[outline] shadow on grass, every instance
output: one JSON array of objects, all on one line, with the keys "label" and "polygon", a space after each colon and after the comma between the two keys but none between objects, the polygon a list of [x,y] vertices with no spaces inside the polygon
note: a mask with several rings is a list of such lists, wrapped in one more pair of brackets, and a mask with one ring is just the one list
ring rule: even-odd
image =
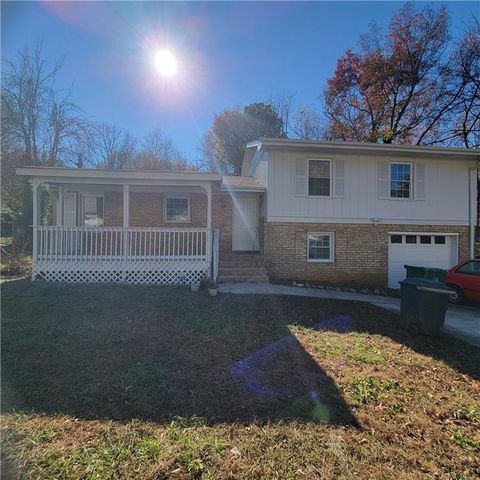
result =
[{"label": "shadow on grass", "polygon": [[347,318],[328,320],[321,323],[317,330],[333,331],[339,333],[345,333],[354,332],[387,337],[398,343],[406,346],[416,352],[443,362],[462,374],[465,374],[476,380],[480,380],[480,348],[474,346],[446,334],[436,337],[413,335],[398,326],[398,314],[384,312],[384,317],[390,317],[390,321],[385,321],[385,318],[379,320],[377,317],[371,318],[358,318],[354,320]]},{"label": "shadow on grass", "polygon": [[339,314],[364,314],[372,310],[350,304],[297,298],[221,295],[212,299],[203,292],[193,293],[185,288],[111,286],[77,286],[25,281],[7,283],[3,288],[2,362],[3,368],[3,411],[23,410],[52,414],[65,413],[78,418],[124,420],[135,418],[166,423],[176,416],[201,416],[209,423],[231,421],[244,422],[294,418],[302,420],[356,426],[356,420],[335,383],[307,353],[288,329],[292,323],[309,325]]}]

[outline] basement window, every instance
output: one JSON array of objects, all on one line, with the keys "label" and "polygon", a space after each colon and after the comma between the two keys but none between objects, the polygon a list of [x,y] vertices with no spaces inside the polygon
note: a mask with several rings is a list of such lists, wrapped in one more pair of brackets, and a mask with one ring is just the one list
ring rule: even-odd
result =
[{"label": "basement window", "polygon": [[323,262],[325,263],[334,261],[334,233],[308,233],[307,238],[307,262]]}]

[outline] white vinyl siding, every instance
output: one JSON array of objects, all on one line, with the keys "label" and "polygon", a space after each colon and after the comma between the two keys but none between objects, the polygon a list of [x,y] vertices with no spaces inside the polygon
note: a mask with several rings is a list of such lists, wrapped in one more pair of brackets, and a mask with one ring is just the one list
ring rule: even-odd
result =
[{"label": "white vinyl siding", "polygon": [[[473,162],[450,160],[423,159],[419,162],[413,158],[414,172],[413,198],[409,200],[390,200],[388,167],[391,159],[381,159],[367,155],[332,155],[334,173],[337,159],[344,162],[344,194],[340,197],[334,185],[333,197],[311,197],[306,194],[306,161],[312,155],[283,151],[269,151],[268,174],[268,193],[267,216],[269,221],[286,222],[303,222],[314,223],[320,219],[324,222],[335,223],[372,223],[374,218],[378,218],[380,223],[400,223],[404,224],[419,223],[427,225],[469,225],[469,168],[475,167]],[[379,181],[380,165],[382,161],[386,166],[386,186],[384,198],[379,195]],[[419,198],[418,173],[423,168],[423,183],[424,199]]]},{"label": "white vinyl siding", "polygon": [[345,172],[345,166],[343,160],[334,160],[334,197],[344,197]]},{"label": "white vinyl siding", "polygon": [[302,158],[303,159],[296,159],[294,163],[294,191],[296,196],[307,196],[307,165],[306,160]]},{"label": "white vinyl siding", "polygon": [[414,170],[414,176],[413,180],[414,188],[414,196],[415,200],[425,200],[426,193],[425,190],[425,165],[422,163],[415,163]]}]

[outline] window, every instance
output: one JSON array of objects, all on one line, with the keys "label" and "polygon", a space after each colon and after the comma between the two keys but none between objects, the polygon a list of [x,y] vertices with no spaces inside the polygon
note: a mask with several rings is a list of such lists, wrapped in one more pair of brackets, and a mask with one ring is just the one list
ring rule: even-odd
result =
[{"label": "window", "polygon": [[104,212],[104,200],[103,196],[89,195],[83,195],[83,220],[82,224],[85,226],[103,226]]},{"label": "window", "polygon": [[431,238],[431,236],[427,235],[421,235],[420,238],[420,243],[423,244],[430,244],[432,243]]},{"label": "window", "polygon": [[331,233],[309,233],[307,236],[307,262],[333,262],[334,256],[334,235]]},{"label": "window", "polygon": [[480,276],[480,262],[478,261],[470,261],[465,264],[456,270],[457,273],[460,273],[469,275]]},{"label": "window", "polygon": [[398,244],[402,243],[402,236],[400,235],[391,235],[391,243],[394,244]]},{"label": "window", "polygon": [[412,165],[405,163],[391,163],[390,168],[390,194],[391,198],[411,198],[412,189],[411,187],[412,181],[412,177],[411,173],[412,169]]},{"label": "window", "polygon": [[311,196],[322,196],[329,197],[331,190],[331,164],[330,160],[309,160],[308,165],[308,194]]},{"label": "window", "polygon": [[434,239],[435,239],[434,242],[436,244],[444,244],[446,243],[446,239],[445,236],[435,236]]},{"label": "window", "polygon": [[165,216],[166,222],[177,223],[186,223],[190,221],[190,199],[187,197],[167,197],[165,205]]},{"label": "window", "polygon": [[417,242],[417,236],[413,235],[406,235],[405,239],[407,244],[416,244]]}]

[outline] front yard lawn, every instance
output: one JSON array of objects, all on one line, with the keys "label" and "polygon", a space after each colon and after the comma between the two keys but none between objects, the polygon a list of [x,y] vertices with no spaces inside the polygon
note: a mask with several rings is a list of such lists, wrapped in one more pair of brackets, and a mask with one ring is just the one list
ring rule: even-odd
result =
[{"label": "front yard lawn", "polygon": [[22,280],[5,283],[2,288],[2,478],[51,479],[358,479],[472,479],[480,477],[480,349],[450,338],[415,338],[395,327],[397,316],[366,304],[299,297],[220,295],[214,298],[182,288],[113,286],[71,286]]}]

